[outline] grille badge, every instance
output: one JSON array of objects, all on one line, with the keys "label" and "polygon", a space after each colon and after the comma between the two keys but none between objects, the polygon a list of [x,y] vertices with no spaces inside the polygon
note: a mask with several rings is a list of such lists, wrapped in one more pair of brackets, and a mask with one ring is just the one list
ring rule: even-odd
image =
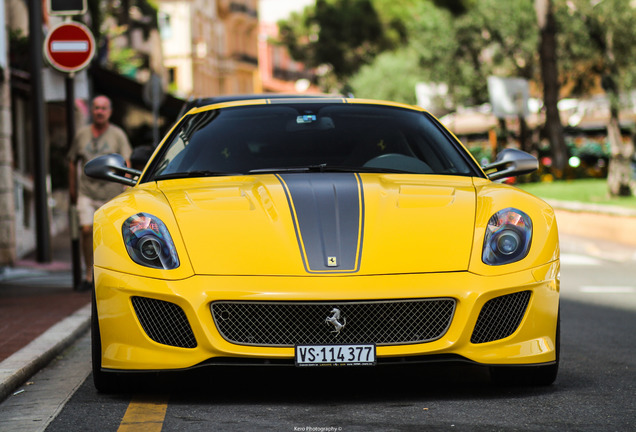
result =
[{"label": "grille badge", "polygon": [[332,314],[331,316],[326,318],[325,322],[332,324],[334,327],[333,333],[339,334],[346,324],[346,318],[343,317],[343,322],[340,324],[341,312],[338,308],[333,308],[330,313]]}]

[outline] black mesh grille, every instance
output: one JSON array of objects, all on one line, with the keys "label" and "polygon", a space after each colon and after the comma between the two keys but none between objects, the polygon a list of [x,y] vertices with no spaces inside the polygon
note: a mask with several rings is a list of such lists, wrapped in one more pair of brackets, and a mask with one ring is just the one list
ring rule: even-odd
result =
[{"label": "black mesh grille", "polygon": [[527,308],[531,295],[531,291],[524,291],[498,297],[490,300],[484,305],[480,313],[471,338],[471,342],[475,344],[489,342],[505,338],[513,334],[519,326]]},{"label": "black mesh grille", "polygon": [[193,348],[197,346],[197,343],[184,311],[177,305],[173,303],[160,300],[142,297],[132,297],[132,303],[137,316],[144,330],[149,337],[156,342],[167,345],[185,348]]},{"label": "black mesh grille", "polygon": [[[299,344],[370,343],[381,345],[419,343],[439,339],[447,330],[451,322],[455,308],[455,300],[447,298],[430,299],[354,302],[316,303],[312,302],[216,302],[211,305],[212,314],[218,330],[225,339],[233,343],[245,345],[276,346],[291,346]],[[339,332],[335,332],[336,326],[326,320],[334,315],[337,308],[340,317],[336,321],[344,326]]]}]

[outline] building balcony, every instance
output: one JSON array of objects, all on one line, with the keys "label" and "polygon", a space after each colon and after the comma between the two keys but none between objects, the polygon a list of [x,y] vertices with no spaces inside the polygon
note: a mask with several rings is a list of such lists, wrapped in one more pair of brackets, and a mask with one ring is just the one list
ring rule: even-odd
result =
[{"label": "building balcony", "polygon": [[241,53],[237,53],[233,55],[232,56],[232,57],[235,61],[254,66],[258,66],[258,58],[255,56],[249,54]]},{"label": "building balcony", "polygon": [[233,1],[229,3],[229,12],[236,13],[245,14],[254,19],[258,19],[258,11],[250,7],[246,4],[241,2]]},{"label": "building balcony", "polygon": [[290,81],[294,82],[300,79],[307,79],[313,82],[315,79],[315,72],[309,71],[292,71],[287,69],[279,68],[275,67],[272,72],[272,76],[277,79],[285,81]]},{"label": "building balcony", "polygon": [[258,10],[250,6],[248,2],[237,0],[219,0],[218,5],[218,12],[220,17],[224,19],[229,15],[234,14],[238,14],[243,15],[256,20],[258,19]]}]

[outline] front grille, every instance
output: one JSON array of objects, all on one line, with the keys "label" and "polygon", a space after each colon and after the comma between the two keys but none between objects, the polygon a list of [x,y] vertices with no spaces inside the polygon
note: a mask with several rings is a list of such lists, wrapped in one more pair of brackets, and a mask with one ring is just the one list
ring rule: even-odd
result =
[{"label": "front grille", "polygon": [[185,348],[195,348],[197,343],[184,311],[176,304],[169,302],[150,298],[140,297],[132,297],[132,303],[136,314],[145,332],[152,340],[161,344]]},{"label": "front grille", "polygon": [[471,338],[471,342],[475,344],[484,343],[505,338],[513,334],[519,326],[527,308],[531,295],[531,291],[523,291],[494,298],[488,301],[483,307],[480,313]]},{"label": "front grille", "polygon": [[[227,341],[243,345],[274,346],[293,346],[297,344],[343,344],[374,343],[380,345],[407,344],[427,342],[438,339],[444,335],[450,325],[455,309],[455,300],[448,298],[380,301],[322,303],[314,302],[232,302],[228,301],[216,302],[211,305],[212,314],[218,330]],[[336,325],[326,320],[337,315],[336,309],[340,312],[336,323],[344,325],[339,332],[335,332]]]}]

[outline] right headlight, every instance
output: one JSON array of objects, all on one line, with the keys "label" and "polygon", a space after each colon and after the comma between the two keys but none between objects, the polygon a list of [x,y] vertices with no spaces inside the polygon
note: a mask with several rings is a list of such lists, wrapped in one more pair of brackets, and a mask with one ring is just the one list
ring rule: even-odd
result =
[{"label": "right headlight", "polygon": [[523,259],[527,254],[530,247],[532,235],[532,222],[528,215],[518,209],[510,208],[506,208],[493,215],[489,221],[484,239],[482,259],[485,264],[492,265],[500,265],[512,263]]},{"label": "right headlight", "polygon": [[161,220],[151,214],[145,213],[138,213],[125,221],[122,227],[122,233],[128,254],[134,262],[144,266],[161,269],[174,269],[179,267],[179,261],[175,247],[167,228]]}]

